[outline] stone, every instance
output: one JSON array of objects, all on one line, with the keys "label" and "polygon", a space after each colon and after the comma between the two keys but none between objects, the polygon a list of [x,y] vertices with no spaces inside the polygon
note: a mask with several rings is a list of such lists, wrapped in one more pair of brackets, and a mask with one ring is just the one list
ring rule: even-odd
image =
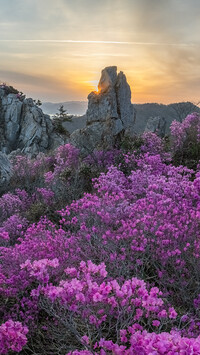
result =
[{"label": "stone", "polygon": [[116,145],[119,140],[119,137],[123,135],[127,130],[131,130],[134,123],[134,111],[133,106],[131,103],[131,90],[126,80],[126,76],[121,72],[117,74],[117,66],[111,66],[102,70],[101,76],[98,87],[98,92],[91,92],[88,96],[88,108],[86,114],[86,127],[80,130],[73,132],[70,138],[71,142],[85,152],[88,150],[90,152],[95,149],[110,148]]},{"label": "stone", "polygon": [[0,152],[0,192],[1,194],[6,187],[6,186],[9,182],[12,175],[12,169],[11,164],[8,158],[4,153]]},{"label": "stone", "polygon": [[127,82],[126,77],[122,71],[118,75],[116,87],[117,107],[119,116],[123,124],[125,130],[129,129],[130,131],[133,127],[135,118],[133,104],[132,106],[131,99],[131,90],[129,85]]},{"label": "stone", "polygon": [[98,86],[98,90],[100,93],[104,93],[105,92],[109,89],[111,89],[116,85],[117,79],[117,67],[115,66],[109,66],[111,67],[106,67],[106,68],[102,70],[101,77]]},{"label": "stone", "polygon": [[164,137],[166,133],[166,119],[163,117],[158,116],[156,117],[150,117],[148,120],[144,131],[146,132],[150,132],[157,133],[160,137]]},{"label": "stone", "polygon": [[7,90],[0,88],[0,138],[1,136],[0,145],[0,151],[1,151],[7,154],[18,149],[23,153],[33,156],[37,155],[40,152],[46,152],[51,149],[53,149],[67,141],[68,137],[61,135],[56,132],[49,116],[44,114],[40,107],[39,108],[31,98],[25,99],[24,97],[20,97],[16,94],[12,93],[7,94]]},{"label": "stone", "polygon": [[[80,130],[77,130],[72,133],[70,137],[70,143],[79,148],[81,153],[85,155],[91,154],[94,150],[99,149],[106,149],[111,148],[115,145],[117,140],[119,136],[122,131],[122,124],[120,120],[107,121],[104,125],[102,122],[95,122],[87,127]],[[108,134],[108,132],[112,132],[112,134]]]},{"label": "stone", "polygon": [[113,90],[106,93],[101,93],[97,94],[94,92],[88,95],[88,109],[86,113],[86,124],[88,125],[94,122],[104,122],[111,118],[117,119],[118,118],[117,107],[116,95],[114,91]]},{"label": "stone", "polygon": [[93,92],[88,95],[88,108],[86,114],[86,118],[87,126],[93,122],[100,122],[98,121],[104,122],[109,119],[112,118],[118,119],[119,118],[117,110],[117,99],[116,95],[115,88],[117,81],[117,69],[117,66],[107,67],[102,70],[101,77],[98,86],[98,92]]}]

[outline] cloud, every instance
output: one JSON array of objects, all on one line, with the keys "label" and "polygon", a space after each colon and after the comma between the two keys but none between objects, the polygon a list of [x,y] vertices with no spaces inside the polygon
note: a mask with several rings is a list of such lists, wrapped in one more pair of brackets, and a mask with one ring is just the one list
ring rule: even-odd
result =
[{"label": "cloud", "polygon": [[182,93],[187,93],[191,95],[200,89],[200,42],[199,38],[200,28],[200,0],[103,0],[99,1],[89,0],[8,0],[0,0],[0,47],[1,65],[0,78],[6,80],[31,92],[45,93],[51,97],[64,95],[67,100],[69,96],[73,99],[82,98],[91,88],[86,84],[98,79],[102,68],[109,65],[117,65],[119,69],[124,71],[135,92],[145,95],[152,89],[155,98],[155,92],[166,94],[166,100],[170,97],[175,97]]},{"label": "cloud", "polygon": [[124,45],[128,45],[149,46],[175,46],[188,47],[186,46],[193,47],[199,47],[200,49],[200,43],[184,42],[176,42],[178,43],[172,42],[173,43],[167,42],[146,42],[126,41],[111,41],[91,40],[78,40],[64,39],[60,40],[52,39],[6,39],[0,39],[0,42],[5,42],[28,43],[42,43],[46,44],[51,43],[63,44],[67,43],[82,44],[109,44]]},{"label": "cloud", "polygon": [[1,80],[3,78],[7,80],[7,81],[16,82],[21,82],[25,84],[30,84],[30,82],[32,86],[37,86],[37,87],[41,86],[46,87],[46,85],[60,85],[60,81],[56,81],[56,79],[49,76],[40,76],[28,74],[21,72],[20,72],[5,70],[4,71],[0,70],[0,76]]}]

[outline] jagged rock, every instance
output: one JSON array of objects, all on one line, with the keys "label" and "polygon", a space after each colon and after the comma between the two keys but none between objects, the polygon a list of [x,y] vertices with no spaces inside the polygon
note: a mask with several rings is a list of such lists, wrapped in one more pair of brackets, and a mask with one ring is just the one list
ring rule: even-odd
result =
[{"label": "jagged rock", "polygon": [[[121,120],[115,121],[108,121],[104,124],[101,122],[95,122],[87,127],[80,130],[77,130],[72,133],[70,137],[70,142],[74,145],[80,149],[81,153],[85,155],[89,154],[96,149],[105,149],[109,147],[113,147],[114,146],[122,131]],[[109,131],[112,131],[113,134],[108,134]]]},{"label": "jagged rock", "polygon": [[109,90],[109,92],[97,94],[94,92],[88,95],[88,109],[86,113],[86,124],[88,125],[95,122],[105,122],[106,120],[113,119],[118,119],[117,106],[116,95],[114,91],[115,90]]},{"label": "jagged rock", "polygon": [[117,100],[115,88],[117,80],[117,66],[112,66],[114,67],[109,67],[102,70],[102,74],[98,86],[98,92],[93,92],[88,95],[88,108],[86,114],[87,125],[88,125],[94,122],[104,122],[110,119],[117,119],[119,118],[117,110]]},{"label": "jagged rock", "polygon": [[8,155],[11,151],[19,149],[24,153],[31,155],[31,156],[36,155],[40,152],[45,152],[58,146],[65,143],[65,137],[60,135],[55,132],[52,122],[49,116],[44,114],[41,109],[36,105],[32,99],[26,99],[10,92],[8,95],[5,89],[0,89],[0,138],[1,136],[0,145],[0,150]]},{"label": "jagged rock", "polygon": [[88,108],[86,114],[86,126],[84,129],[73,132],[70,138],[72,143],[85,151],[88,149],[90,151],[96,148],[108,147],[113,146],[122,134],[127,130],[131,131],[134,123],[134,113],[133,106],[131,103],[131,91],[125,76],[121,71],[118,75],[116,66],[111,67],[108,67],[102,70],[102,72],[98,87],[98,92],[93,92],[88,95]]},{"label": "jagged rock", "polygon": [[145,132],[150,132],[157,133],[160,137],[164,137],[166,133],[166,119],[162,117],[158,116],[156,117],[150,117],[147,122],[145,129]]},{"label": "jagged rock", "polygon": [[102,70],[102,74],[99,83],[98,88],[98,92],[93,92],[89,94],[88,99],[88,109],[86,113],[87,123],[88,125],[93,122],[97,122],[99,121],[104,122],[110,119],[120,119],[125,130],[134,124],[134,111],[133,106],[131,103],[131,91],[129,86],[126,80],[126,76],[121,72],[117,75],[117,69],[116,65],[111,67],[108,67]]},{"label": "jagged rock", "polygon": [[117,104],[119,117],[123,123],[124,129],[127,130],[132,130],[134,123],[134,119],[135,119],[133,106],[131,103],[131,92],[130,87],[126,80],[126,76],[121,71],[118,75],[116,87]]},{"label": "jagged rock", "polygon": [[48,149],[49,145],[49,137],[53,130],[53,126],[51,121],[45,116],[40,108],[35,105],[32,99],[25,99],[23,105],[23,113],[21,123],[21,129],[19,137],[19,146],[22,150],[22,152],[28,153],[33,152],[31,153],[36,154],[40,151],[44,151]]},{"label": "jagged rock", "polygon": [[5,186],[6,185],[9,183],[12,173],[12,169],[11,164],[7,156],[4,154],[0,152],[0,191],[1,193]]},{"label": "jagged rock", "polygon": [[111,89],[116,85],[117,79],[117,67],[115,66],[109,66],[111,67],[106,67],[106,68],[102,70],[101,77],[98,86],[98,91],[102,93],[106,92],[107,90],[111,88]]}]

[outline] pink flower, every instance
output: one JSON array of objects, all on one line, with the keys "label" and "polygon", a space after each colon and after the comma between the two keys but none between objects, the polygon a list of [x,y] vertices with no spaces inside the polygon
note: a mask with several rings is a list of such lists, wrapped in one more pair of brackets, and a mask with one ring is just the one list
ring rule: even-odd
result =
[{"label": "pink flower", "polygon": [[152,325],[156,327],[158,327],[160,325],[160,321],[156,320],[153,320]]}]

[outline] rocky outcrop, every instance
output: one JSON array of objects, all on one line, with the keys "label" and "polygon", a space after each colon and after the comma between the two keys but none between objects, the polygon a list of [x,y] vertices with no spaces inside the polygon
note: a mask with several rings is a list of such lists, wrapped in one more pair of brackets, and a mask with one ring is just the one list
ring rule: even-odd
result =
[{"label": "rocky outcrop", "polygon": [[[89,154],[95,149],[104,149],[116,146],[124,135],[133,136],[141,134],[145,131],[157,132],[161,137],[170,133],[170,124],[175,119],[180,120],[189,113],[200,109],[191,103],[183,103],[167,105],[153,104],[131,105],[131,91],[125,76],[122,72],[117,73],[117,66],[111,66],[102,70],[97,92],[91,92],[88,96],[88,108],[86,114],[82,117],[74,119],[70,122],[60,122],[60,126],[56,128],[49,116],[44,114],[40,107],[38,107],[32,99],[27,99],[11,87],[0,85],[0,151],[4,153],[9,154],[14,151],[19,151],[34,156],[41,152],[46,152],[57,147],[62,144],[69,142],[81,149],[83,153]],[[66,131],[69,131],[68,136]]]},{"label": "rocky outcrop", "polygon": [[150,117],[148,120],[144,131],[147,132],[157,133],[160,137],[164,137],[166,132],[166,119],[163,117],[157,116],[159,117]]},{"label": "rocky outcrop", "polygon": [[133,106],[131,103],[131,91],[125,76],[121,71],[118,75],[116,66],[108,67],[102,70],[102,72],[98,87],[98,92],[93,92],[88,95],[88,108],[86,114],[86,127],[80,130],[73,132],[70,138],[72,143],[86,152],[92,151],[96,148],[103,148],[115,145],[121,135],[132,130],[134,123],[134,111]]},{"label": "rocky outcrop", "polygon": [[36,105],[32,99],[26,99],[14,93],[8,93],[4,88],[0,88],[0,150],[8,155],[11,151],[19,149],[24,153],[29,154],[32,156],[37,154],[40,152],[45,152],[50,149],[52,149],[61,144],[65,143],[65,138],[55,132],[52,122],[48,115],[45,115],[40,108]]},{"label": "rocky outcrop", "polygon": [[6,155],[0,152],[0,193],[1,193],[6,185],[7,184],[9,183],[12,173],[11,163]]},{"label": "rocky outcrop", "polygon": [[[131,91],[129,86],[126,80],[126,76],[121,72],[117,75],[117,69],[116,65],[111,67],[108,67],[102,70],[102,74],[98,86],[98,92],[93,92],[89,94],[88,99],[88,109],[86,113],[87,125],[94,122],[105,122],[109,120],[120,120],[121,128],[125,129],[125,130],[134,124],[134,111],[133,106],[131,103]],[[119,121],[116,125],[119,126]]]}]

